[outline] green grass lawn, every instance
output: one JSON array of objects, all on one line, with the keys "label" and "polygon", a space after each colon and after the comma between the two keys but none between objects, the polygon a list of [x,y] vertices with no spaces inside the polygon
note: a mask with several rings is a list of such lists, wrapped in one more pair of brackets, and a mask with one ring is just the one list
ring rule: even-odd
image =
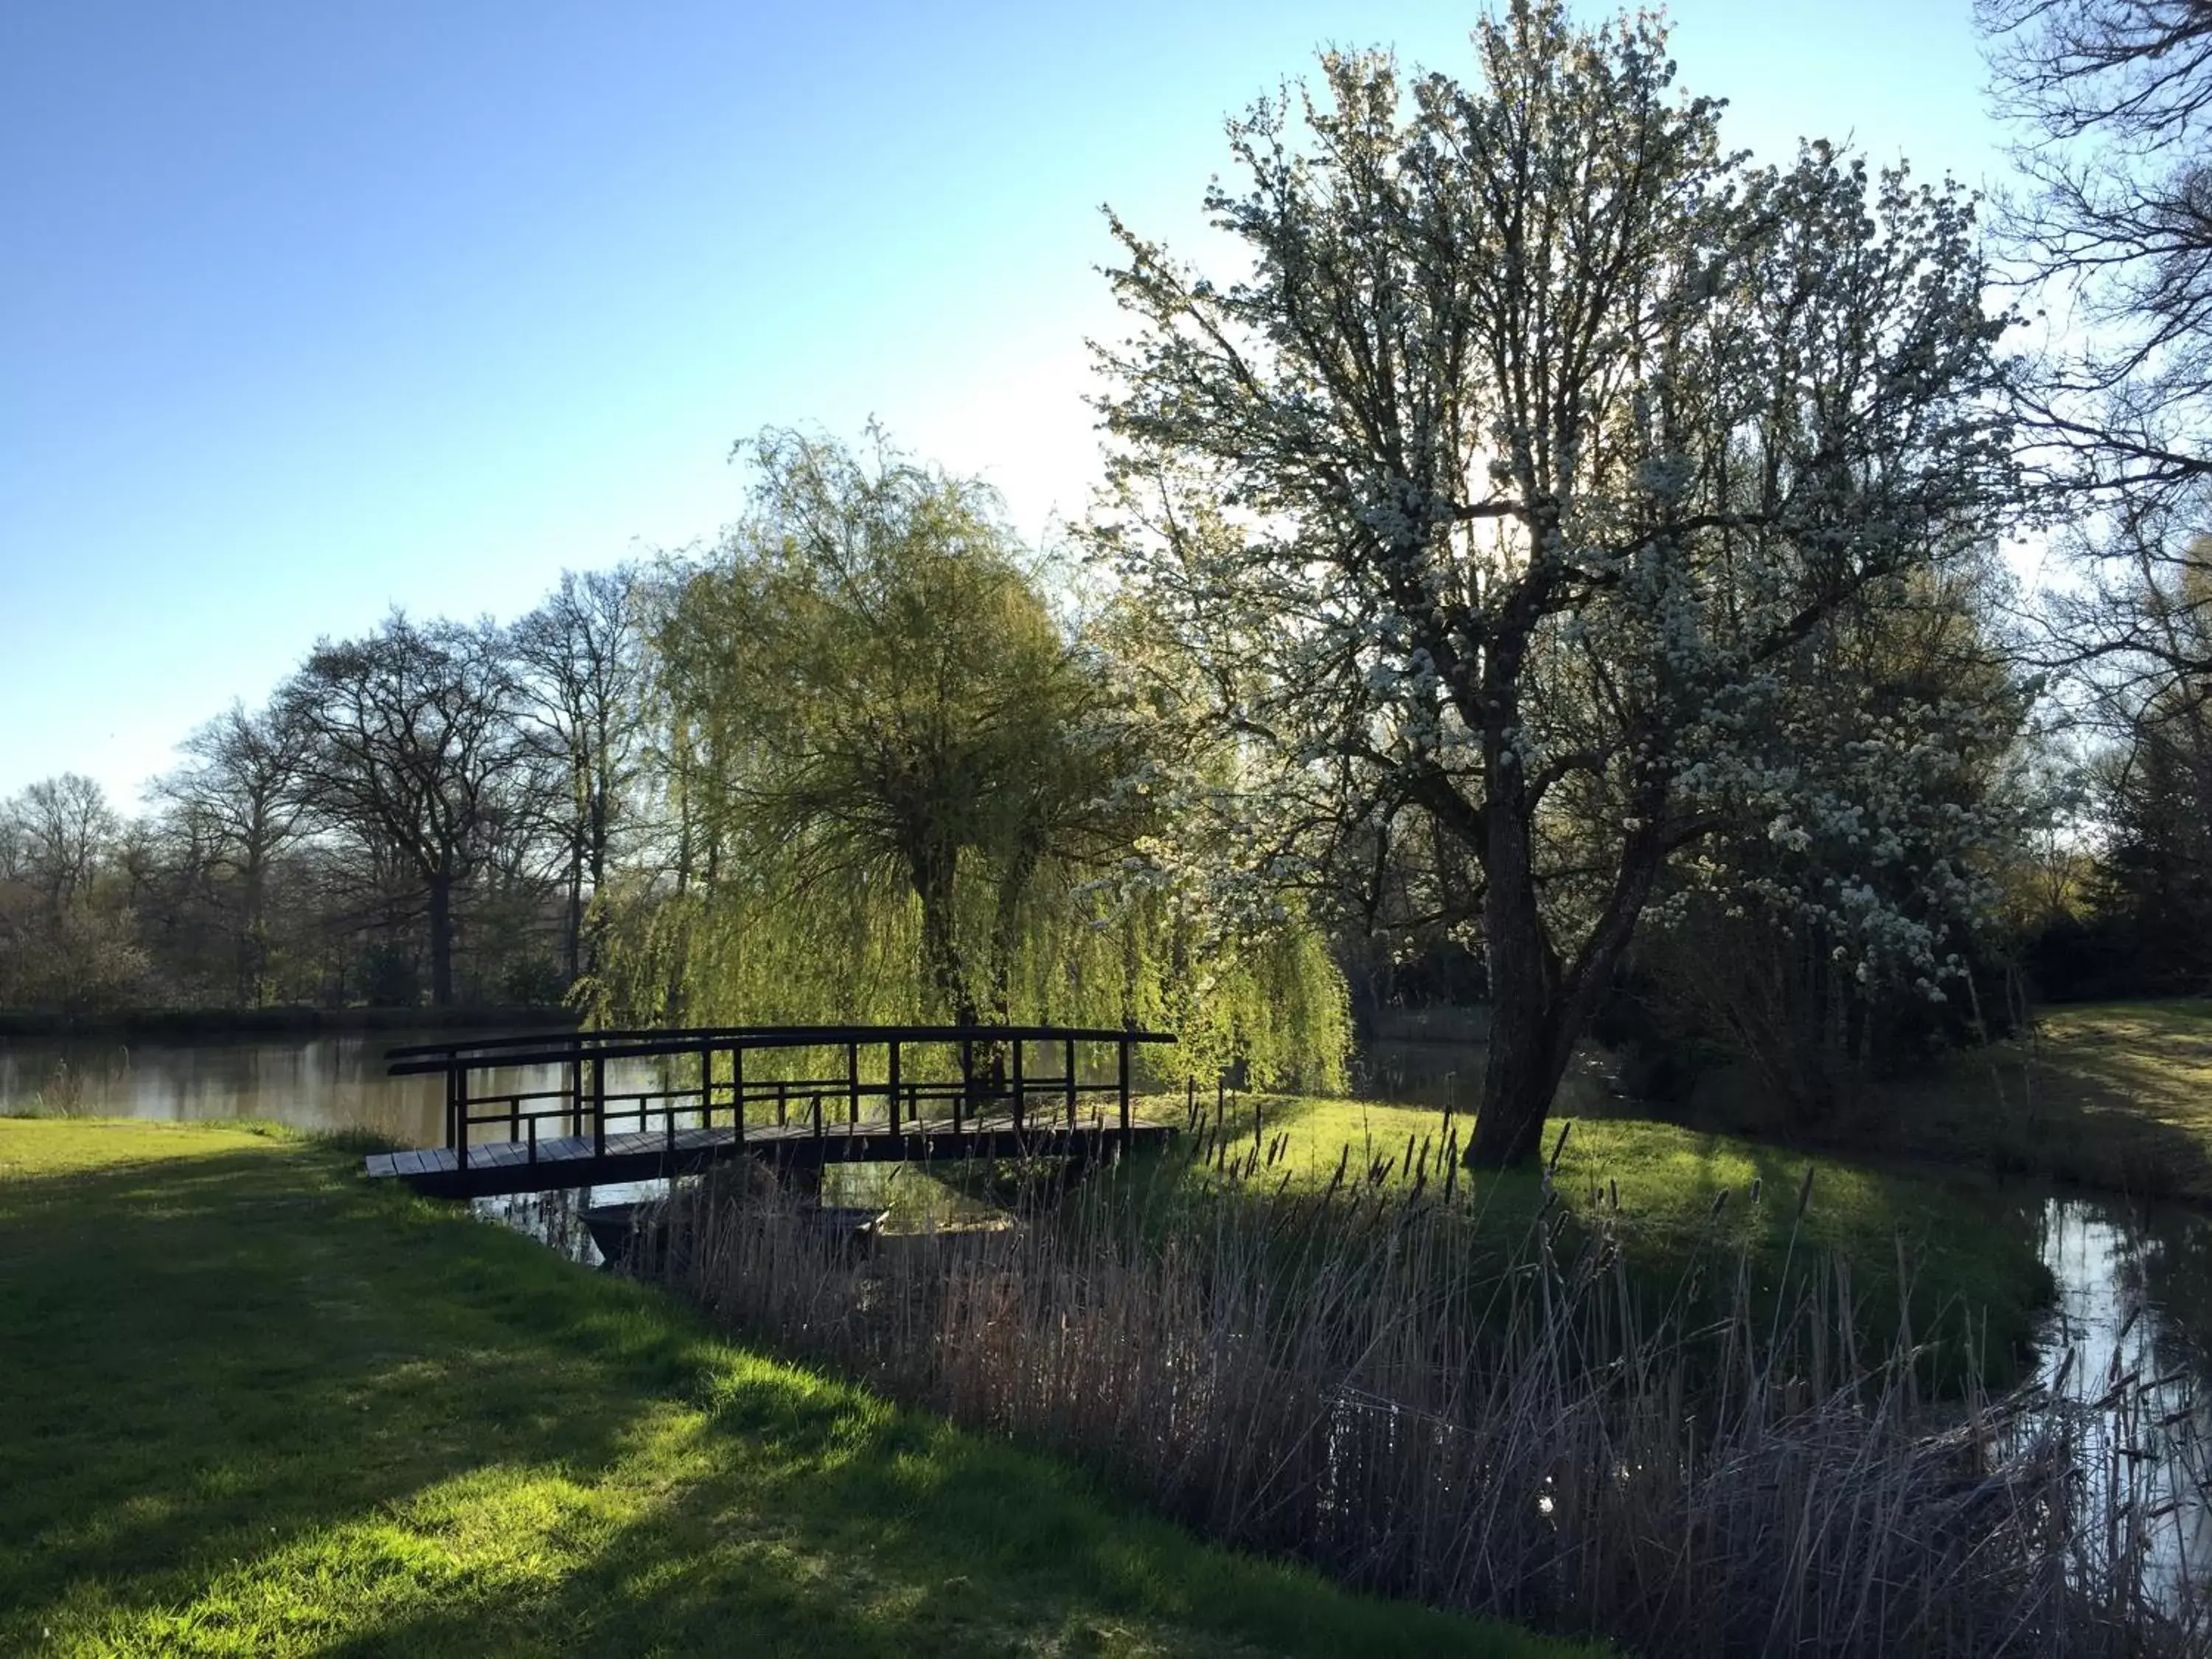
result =
[{"label": "green grass lawn", "polygon": [[[1647,1120],[1559,1117],[1547,1132],[1547,1159],[1566,1130],[1553,1179],[1560,1202],[1586,1226],[1602,1223],[1618,1239],[1638,1281],[1664,1297],[1701,1261],[1710,1297],[1719,1296],[1729,1276],[1711,1267],[1745,1261],[1762,1293],[1840,1255],[1850,1265],[1855,1292],[1863,1298],[1858,1328],[1879,1344],[1898,1332],[1899,1272],[1909,1274],[1915,1332],[1941,1328],[1974,1343],[1992,1382],[2009,1381],[2027,1352],[2052,1283],[2034,1248],[2032,1213],[1988,1182],[1933,1181],[1806,1152]],[[1440,1195],[1445,1120],[1439,1109],[1343,1100],[1267,1096],[1236,1102],[1230,1120],[1249,1151],[1258,1109],[1260,1146],[1286,1138],[1256,1185],[1310,1191],[1330,1183],[1342,1161],[1352,1182],[1387,1160],[1384,1184],[1401,1189],[1420,1177],[1422,1142],[1429,1143],[1426,1192]],[[1524,1236],[1543,1199],[1541,1173],[1533,1170],[1455,1178],[1454,1199],[1503,1249]],[[1808,1167],[1814,1176],[1802,1217],[1798,1194]]]},{"label": "green grass lawn", "polygon": [[1216,1551],[1108,1496],[1070,1468],[982,1440],[717,1339],[664,1295],[574,1267],[521,1237],[361,1182],[345,1150],[246,1127],[0,1121],[0,1654],[320,1655],[953,1655],[1538,1654],[1567,1650],[1496,1626],[1344,1595],[1304,1572]]},{"label": "green grass lawn", "polygon": [[2212,1201],[2212,1000],[2050,1006],[2039,1011],[2030,1036],[1946,1057],[1929,1074],[1884,1090],[1871,1130],[1899,1152],[2009,1171],[2045,1175],[2148,1196]]}]

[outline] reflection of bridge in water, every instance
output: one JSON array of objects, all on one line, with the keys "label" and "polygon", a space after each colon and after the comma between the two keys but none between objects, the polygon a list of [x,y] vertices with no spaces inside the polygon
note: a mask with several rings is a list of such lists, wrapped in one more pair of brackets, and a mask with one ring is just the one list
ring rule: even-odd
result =
[{"label": "reflection of bridge in water", "polygon": [[[691,1172],[736,1156],[751,1156],[805,1175],[834,1163],[907,1162],[1047,1157],[1088,1160],[1109,1150],[1164,1142],[1174,1129],[1132,1115],[1132,1066],[1136,1045],[1175,1041],[1161,1032],[1034,1026],[776,1026],[564,1033],[421,1045],[389,1050],[390,1074],[445,1076],[445,1146],[368,1157],[368,1176],[401,1180],[428,1195],[464,1198],[653,1180]],[[610,1062],[659,1061],[654,1085],[607,1087]],[[550,1067],[565,1075],[560,1087],[529,1089],[502,1086],[498,1073]],[[1086,1082],[1080,1061],[1112,1049],[1111,1080]]]}]

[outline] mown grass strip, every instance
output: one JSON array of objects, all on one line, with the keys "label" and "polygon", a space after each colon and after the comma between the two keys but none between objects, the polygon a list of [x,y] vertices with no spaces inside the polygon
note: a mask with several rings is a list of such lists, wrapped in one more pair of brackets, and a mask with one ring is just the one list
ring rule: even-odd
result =
[{"label": "mown grass strip", "polygon": [[956,1655],[1540,1654],[1571,1650],[1500,1626],[1349,1595],[1304,1572],[1217,1551],[1103,1493],[1078,1471],[893,1408],[864,1392],[719,1341],[665,1296],[570,1267],[524,1239],[358,1182],[351,1153],[264,1130],[33,1121],[0,1126],[0,1652],[34,1654],[630,1654]]}]

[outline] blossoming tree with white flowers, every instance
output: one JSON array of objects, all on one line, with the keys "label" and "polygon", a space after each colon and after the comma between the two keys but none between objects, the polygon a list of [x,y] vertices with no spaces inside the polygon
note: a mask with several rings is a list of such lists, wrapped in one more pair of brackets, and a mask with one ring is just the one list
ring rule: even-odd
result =
[{"label": "blossoming tree with white flowers", "polygon": [[1787,168],[1759,168],[1722,146],[1718,105],[1675,90],[1662,25],[1647,16],[1580,30],[1556,4],[1522,3],[1475,31],[1479,82],[1404,76],[1384,57],[1329,55],[1318,94],[1262,103],[1229,129],[1241,183],[1216,185],[1208,207],[1249,259],[1233,276],[1209,277],[1115,220],[1124,257],[1111,276],[1131,330],[1102,353],[1117,507],[1100,534],[1127,583],[1203,662],[1215,714],[1256,768],[1246,814],[1271,863],[1326,865],[1419,823],[1465,848],[1480,875],[1466,902],[1489,966],[1494,1026],[1470,1163],[1498,1167],[1533,1155],[1563,1072],[1670,859],[1763,801],[1784,826],[1831,805],[1797,795],[1788,752],[1774,744],[1804,647],[1844,605],[1885,592],[1999,527],[2017,492],[1994,397],[2002,375],[1969,198],[1868,170],[1815,143]]}]

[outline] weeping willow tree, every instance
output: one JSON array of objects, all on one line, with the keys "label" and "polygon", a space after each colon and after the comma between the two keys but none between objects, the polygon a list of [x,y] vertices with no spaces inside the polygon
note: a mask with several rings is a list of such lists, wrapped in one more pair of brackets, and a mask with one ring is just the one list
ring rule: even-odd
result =
[{"label": "weeping willow tree", "polygon": [[1294,902],[1228,902],[1250,887],[1231,848],[1174,821],[1198,768],[1224,763],[1176,747],[1107,646],[1055,616],[1036,562],[1011,532],[988,487],[910,460],[875,432],[866,452],[795,431],[771,430],[745,448],[757,476],[748,513],[710,558],[671,573],[654,644],[674,848],[672,878],[609,890],[607,967],[591,988],[600,1017],[622,1023],[981,1022],[1165,1026],[1182,1036],[1168,1068],[1194,1077],[1242,1060],[1258,1082],[1339,1083],[1350,1031],[1341,980],[1319,935]]}]

